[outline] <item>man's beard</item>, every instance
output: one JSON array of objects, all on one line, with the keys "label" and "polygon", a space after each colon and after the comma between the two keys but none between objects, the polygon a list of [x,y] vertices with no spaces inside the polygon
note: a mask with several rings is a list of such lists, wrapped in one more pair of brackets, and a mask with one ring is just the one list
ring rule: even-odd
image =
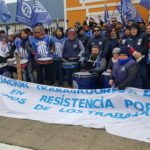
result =
[{"label": "man's beard", "polygon": [[96,60],[98,55],[97,54],[93,54],[95,55],[92,55],[91,59],[94,60]]}]

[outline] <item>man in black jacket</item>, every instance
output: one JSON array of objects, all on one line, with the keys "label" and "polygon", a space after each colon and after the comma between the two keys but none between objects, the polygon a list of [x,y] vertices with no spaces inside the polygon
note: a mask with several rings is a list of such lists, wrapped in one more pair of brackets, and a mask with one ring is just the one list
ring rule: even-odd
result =
[{"label": "man in black jacket", "polygon": [[140,30],[138,24],[133,24],[130,28],[131,33],[130,37],[126,40],[126,44],[129,48],[130,46],[130,53],[131,53],[133,58],[139,63],[141,76],[144,84],[144,87],[146,90],[147,86],[147,70],[146,65],[148,50],[148,39],[146,35],[144,34],[140,34]]}]

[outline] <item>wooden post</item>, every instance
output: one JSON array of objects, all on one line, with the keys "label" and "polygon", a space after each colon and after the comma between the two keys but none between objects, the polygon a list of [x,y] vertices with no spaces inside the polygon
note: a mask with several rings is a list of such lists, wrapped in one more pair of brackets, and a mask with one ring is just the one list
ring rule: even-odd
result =
[{"label": "wooden post", "polygon": [[17,56],[17,72],[18,80],[22,80],[22,73],[21,68],[20,57],[20,53],[18,52],[16,56]]}]

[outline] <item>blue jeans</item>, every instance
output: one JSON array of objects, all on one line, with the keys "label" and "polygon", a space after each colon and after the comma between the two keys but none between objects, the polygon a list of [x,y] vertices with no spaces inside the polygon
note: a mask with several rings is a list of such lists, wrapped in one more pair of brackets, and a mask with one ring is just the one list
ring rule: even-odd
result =
[{"label": "blue jeans", "polygon": [[27,81],[34,82],[35,81],[34,78],[32,70],[31,63],[29,63],[28,66],[25,67],[21,69],[22,73],[22,79],[23,81]]}]

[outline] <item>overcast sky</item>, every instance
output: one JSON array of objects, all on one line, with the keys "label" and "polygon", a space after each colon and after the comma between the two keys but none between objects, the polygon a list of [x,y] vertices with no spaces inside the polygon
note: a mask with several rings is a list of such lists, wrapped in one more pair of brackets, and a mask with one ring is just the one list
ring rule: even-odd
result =
[{"label": "overcast sky", "polygon": [[5,0],[6,3],[10,3],[15,2],[18,0]]}]

